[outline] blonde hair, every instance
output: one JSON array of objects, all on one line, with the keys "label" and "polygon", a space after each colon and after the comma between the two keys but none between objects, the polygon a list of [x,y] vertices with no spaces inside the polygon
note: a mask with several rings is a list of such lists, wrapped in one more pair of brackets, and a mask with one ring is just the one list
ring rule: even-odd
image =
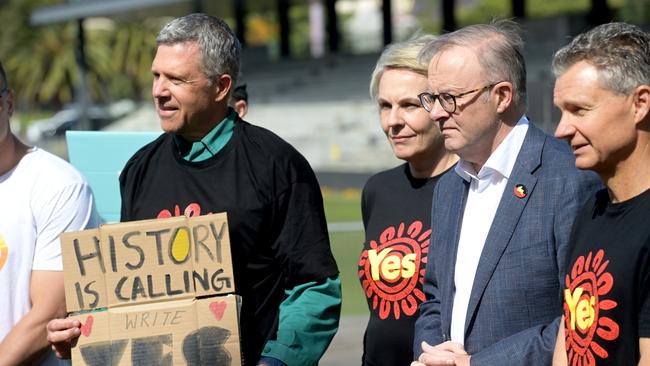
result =
[{"label": "blonde hair", "polygon": [[379,84],[384,71],[391,69],[404,69],[427,77],[428,64],[418,60],[418,55],[425,46],[437,38],[433,35],[417,35],[406,41],[391,44],[386,47],[380,56],[371,77],[369,90],[370,96],[375,101],[378,94]]}]

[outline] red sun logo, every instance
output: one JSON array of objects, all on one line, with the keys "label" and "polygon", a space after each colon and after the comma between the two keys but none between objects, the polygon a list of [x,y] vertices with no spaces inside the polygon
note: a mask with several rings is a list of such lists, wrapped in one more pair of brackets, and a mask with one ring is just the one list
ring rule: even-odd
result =
[{"label": "red sun logo", "polygon": [[183,215],[190,217],[195,217],[201,215],[201,206],[197,203],[190,203],[184,210],[182,214],[179,205],[175,205],[173,214],[169,209],[164,209],[158,213],[157,218],[164,218],[177,217]]},{"label": "red sun logo", "polygon": [[568,365],[596,366],[595,355],[604,360],[610,355],[597,340],[612,341],[619,337],[619,327],[616,322],[602,313],[617,307],[617,302],[604,298],[612,289],[614,282],[613,276],[606,269],[610,260],[603,260],[605,252],[601,248],[594,257],[590,251],[586,258],[582,256],[578,257],[573,266],[570,275],[565,276],[566,288],[564,294],[565,337]]},{"label": "red sun logo", "polygon": [[386,319],[392,315],[395,319],[399,319],[402,313],[411,316],[417,311],[418,304],[425,300],[424,293],[418,288],[418,284],[422,285],[431,234],[430,228],[422,233],[423,227],[422,222],[416,220],[405,230],[406,225],[402,223],[396,228],[392,226],[387,228],[380,234],[379,243],[373,239],[370,243],[370,248],[362,251],[359,263],[359,275],[366,297],[372,300],[372,310],[378,310],[380,319]]}]

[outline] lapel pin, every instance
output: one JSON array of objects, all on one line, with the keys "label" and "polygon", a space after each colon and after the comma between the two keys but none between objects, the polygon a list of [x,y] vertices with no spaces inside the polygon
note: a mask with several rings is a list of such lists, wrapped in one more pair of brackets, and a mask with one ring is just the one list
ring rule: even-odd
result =
[{"label": "lapel pin", "polygon": [[526,187],[522,184],[516,184],[514,190],[514,195],[519,198],[525,198],[527,195],[527,191]]}]

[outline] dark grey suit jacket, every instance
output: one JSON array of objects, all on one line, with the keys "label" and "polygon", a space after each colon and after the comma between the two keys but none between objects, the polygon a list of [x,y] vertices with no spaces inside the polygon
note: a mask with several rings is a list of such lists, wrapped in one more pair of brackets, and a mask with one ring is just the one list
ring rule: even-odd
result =
[{"label": "dark grey suit jacket", "polygon": [[[566,143],[547,135],[531,123],[502,197],[486,240],[477,269],[467,311],[465,329],[465,349],[472,356],[471,365],[550,365],[562,310],[561,303],[562,275],[568,250],[571,227],[577,212],[590,196],[603,186],[595,173],[576,170],[574,156]],[[428,255],[424,286],[427,301],[420,306],[420,315],[415,326],[414,355],[416,359],[421,354],[421,341],[434,345],[449,340],[454,292],[454,277],[457,249],[462,220],[469,184],[453,170],[442,176],[436,187],[433,200],[431,248]],[[519,183],[527,188],[527,195],[523,198],[515,197],[514,190]]]}]

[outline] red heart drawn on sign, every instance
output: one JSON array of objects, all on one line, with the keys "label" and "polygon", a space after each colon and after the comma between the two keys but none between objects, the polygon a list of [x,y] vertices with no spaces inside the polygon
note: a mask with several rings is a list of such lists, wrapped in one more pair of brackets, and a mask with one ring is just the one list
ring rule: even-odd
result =
[{"label": "red heart drawn on sign", "polygon": [[225,301],[216,301],[209,304],[209,307],[211,311],[217,320],[221,320],[223,317],[227,304]]},{"label": "red heart drawn on sign", "polygon": [[94,319],[92,315],[89,315],[86,320],[85,324],[82,324],[81,329],[80,327],[81,333],[81,334],[87,337],[91,335]]}]

